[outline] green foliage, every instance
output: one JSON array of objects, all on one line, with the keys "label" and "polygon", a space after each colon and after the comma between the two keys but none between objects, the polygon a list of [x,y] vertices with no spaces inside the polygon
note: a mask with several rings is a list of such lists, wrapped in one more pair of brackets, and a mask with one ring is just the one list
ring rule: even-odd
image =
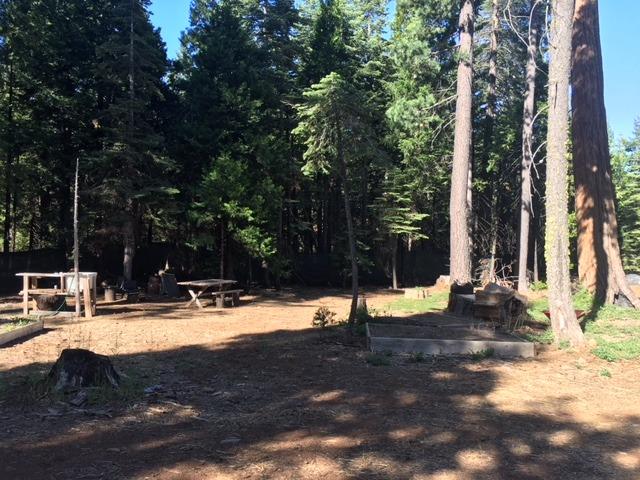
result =
[{"label": "green foliage", "polygon": [[471,357],[473,361],[481,361],[486,359],[491,358],[494,356],[494,349],[490,348],[489,348],[487,349],[486,349],[471,353]]},{"label": "green foliage", "polygon": [[315,313],[312,322],[312,326],[323,329],[336,323],[336,313],[331,311],[326,307],[320,307]]},{"label": "green foliage", "polygon": [[373,366],[390,366],[392,362],[391,359],[392,356],[390,352],[383,353],[371,353],[366,356],[366,362]]},{"label": "green foliage", "polygon": [[610,378],[612,377],[611,372],[607,369],[602,369],[599,373],[599,374],[601,377]]},{"label": "green foliage", "polygon": [[543,291],[547,289],[548,287],[546,283],[546,282],[539,280],[535,282],[534,282],[530,285],[530,289],[533,291]]},{"label": "green foliage", "polygon": [[448,301],[448,292],[436,292],[424,299],[414,299],[400,298],[390,303],[386,308],[391,311],[400,311],[420,313],[424,313],[432,311],[440,311],[446,308]]},{"label": "green foliage", "polygon": [[426,361],[426,357],[424,353],[422,352],[414,352],[410,354],[409,361],[412,363],[422,363]]},{"label": "green foliage", "polygon": [[541,332],[532,332],[518,333],[518,335],[528,341],[545,345],[552,345],[555,341],[555,337],[552,329],[549,328]]},{"label": "green foliage", "polygon": [[632,138],[623,140],[612,147],[612,177],[616,189],[617,201],[617,216],[620,235],[622,239],[622,253],[624,265],[627,271],[640,272],[640,215],[638,205],[640,205],[640,120],[637,120]]}]

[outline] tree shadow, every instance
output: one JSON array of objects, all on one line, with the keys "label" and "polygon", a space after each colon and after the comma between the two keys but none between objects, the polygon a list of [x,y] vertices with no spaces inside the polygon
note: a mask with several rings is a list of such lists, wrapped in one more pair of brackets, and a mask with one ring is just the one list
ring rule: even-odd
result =
[{"label": "tree shadow", "polygon": [[[90,410],[49,417],[37,416],[46,406],[23,412],[5,401],[3,405],[3,437],[0,441],[0,478],[144,478],[381,478],[585,478],[613,479],[638,478],[638,463],[626,463],[640,447],[640,415],[618,417],[612,412],[610,424],[594,427],[577,421],[566,405],[571,399],[557,395],[553,408],[529,408],[523,395],[512,408],[497,407],[491,396],[500,385],[499,370],[520,363],[496,361],[474,362],[469,359],[430,359],[422,364],[395,357],[391,366],[373,367],[366,362],[366,355],[334,331],[302,330],[242,335],[210,348],[197,345],[166,351],[113,356],[116,366],[125,373],[134,370],[149,384],[161,384],[163,393],[135,401],[133,406],[112,411],[112,418],[90,416]],[[34,364],[4,372],[4,377],[23,374],[48,366]]]}]

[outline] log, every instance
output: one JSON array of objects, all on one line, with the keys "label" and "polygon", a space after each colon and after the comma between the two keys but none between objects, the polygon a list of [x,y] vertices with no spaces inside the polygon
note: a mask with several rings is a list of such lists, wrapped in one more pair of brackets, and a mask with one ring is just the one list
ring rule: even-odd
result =
[{"label": "log", "polygon": [[84,349],[64,349],[50,371],[47,378],[48,381],[56,391],[65,391],[74,390],[79,388],[107,386],[114,388],[119,388],[120,377],[114,368],[109,358]]}]

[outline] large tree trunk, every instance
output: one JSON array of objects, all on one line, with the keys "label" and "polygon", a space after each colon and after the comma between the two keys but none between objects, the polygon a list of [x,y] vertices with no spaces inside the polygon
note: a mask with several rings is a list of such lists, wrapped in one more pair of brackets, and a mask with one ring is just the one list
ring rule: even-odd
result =
[{"label": "large tree trunk", "polygon": [[135,254],[135,231],[133,218],[127,218],[123,227],[123,244],[124,248],[123,267],[123,276],[126,280],[131,281],[133,274],[133,261]]},{"label": "large tree trunk", "polygon": [[343,186],[344,204],[350,253],[351,267],[352,298],[348,320],[349,328],[352,328],[355,322],[358,300],[358,292],[359,286],[356,241],[350,202],[350,195],[348,186],[347,167],[344,156],[343,141],[341,131],[342,125],[337,125],[338,139],[338,152],[339,172]]},{"label": "large tree trunk", "polygon": [[552,327],[557,341],[568,341],[574,345],[583,343],[584,338],[572,304],[569,265],[569,246],[567,164],[568,121],[569,95],[569,82],[571,70],[571,36],[573,9],[573,0],[554,0],[552,6],[553,18],[551,28],[549,78],[549,106],[547,148],[547,170],[546,193],[547,198],[546,233],[546,251],[547,275],[549,290],[549,305]]},{"label": "large tree trunk", "polygon": [[80,278],[79,271],[80,273],[79,260],[79,228],[78,221],[79,199],[78,189],[79,185],[78,179],[79,175],[79,158],[77,158],[76,163],[74,187],[74,204],[73,223],[74,245],[73,251],[74,271],[75,295],[75,313],[78,318],[81,314],[80,293]]},{"label": "large tree trunk", "polygon": [[3,232],[3,251],[7,254],[11,249],[11,237],[12,215],[11,204],[12,206],[12,191],[14,187],[13,167],[14,159],[14,124],[13,105],[14,93],[13,85],[14,81],[13,68],[13,63],[9,52],[7,58],[9,73],[7,82],[8,84],[7,113],[6,117],[7,125],[9,132],[9,141],[6,150],[5,177],[4,219]]},{"label": "large tree trunk", "polygon": [[572,105],[573,109],[573,162],[576,191],[575,200],[578,235],[578,270],[581,283],[594,294],[598,302],[613,303],[620,294],[624,295],[636,308],[640,308],[640,301],[627,284],[623,268],[618,240],[618,231],[615,207],[616,200],[611,175],[611,167],[604,95],[604,83],[599,28],[598,0],[576,0],[573,33]]},{"label": "large tree trunk", "polygon": [[466,283],[471,281],[471,248],[472,244],[469,232],[470,224],[470,208],[468,194],[468,185],[470,181],[470,171],[472,143],[472,116],[473,46],[474,8],[472,0],[464,0],[461,9],[459,23],[460,37],[459,62],[457,76],[457,92],[455,132],[451,187],[450,206],[450,277],[452,282]]},{"label": "large tree trunk", "polygon": [[[494,128],[496,116],[496,94],[498,39],[499,21],[498,0],[492,0],[491,30],[489,60],[489,79],[487,101],[487,113],[485,133],[485,168],[489,164],[491,157],[491,152],[493,145]],[[489,275],[490,281],[494,282],[496,275],[496,258],[498,239],[498,224],[499,220],[498,211],[498,184],[500,176],[500,163],[493,166],[492,175],[492,184],[490,218],[490,252]]]},{"label": "large tree trunk", "polygon": [[535,94],[537,67],[536,63],[538,42],[539,14],[535,10],[539,7],[538,0],[531,0],[531,23],[529,27],[526,72],[526,83],[527,87],[525,95],[523,113],[522,147],[521,182],[521,209],[519,245],[518,280],[518,290],[525,293],[528,289],[528,281],[527,277],[530,229],[530,222],[533,215],[532,206],[532,179],[531,172],[533,161],[533,150],[535,103]]}]

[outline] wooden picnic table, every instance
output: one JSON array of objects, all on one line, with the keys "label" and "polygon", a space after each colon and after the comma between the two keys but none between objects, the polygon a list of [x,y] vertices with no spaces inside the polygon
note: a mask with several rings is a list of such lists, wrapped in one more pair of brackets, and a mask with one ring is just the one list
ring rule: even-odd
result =
[{"label": "wooden picnic table", "polygon": [[[44,295],[73,296],[76,287],[75,282],[75,272],[69,272],[43,273],[41,272],[22,272],[15,275],[19,277],[23,277],[23,289],[20,293],[23,297],[23,315],[29,315],[29,302],[30,296],[37,295]],[[83,295],[85,318],[91,318],[96,312],[97,272],[79,272],[80,282],[80,289]],[[53,288],[38,288],[38,279],[51,278],[58,279],[60,283]]]},{"label": "wooden picnic table", "polygon": [[211,278],[213,279],[207,279],[188,281],[178,282],[178,284],[187,288],[192,299],[186,304],[187,309],[194,303],[201,309],[205,308],[200,301],[200,297],[214,289],[218,290],[211,293],[214,295],[219,295],[223,303],[223,297],[226,291],[227,293],[226,287],[239,283],[235,280],[219,279]]}]

